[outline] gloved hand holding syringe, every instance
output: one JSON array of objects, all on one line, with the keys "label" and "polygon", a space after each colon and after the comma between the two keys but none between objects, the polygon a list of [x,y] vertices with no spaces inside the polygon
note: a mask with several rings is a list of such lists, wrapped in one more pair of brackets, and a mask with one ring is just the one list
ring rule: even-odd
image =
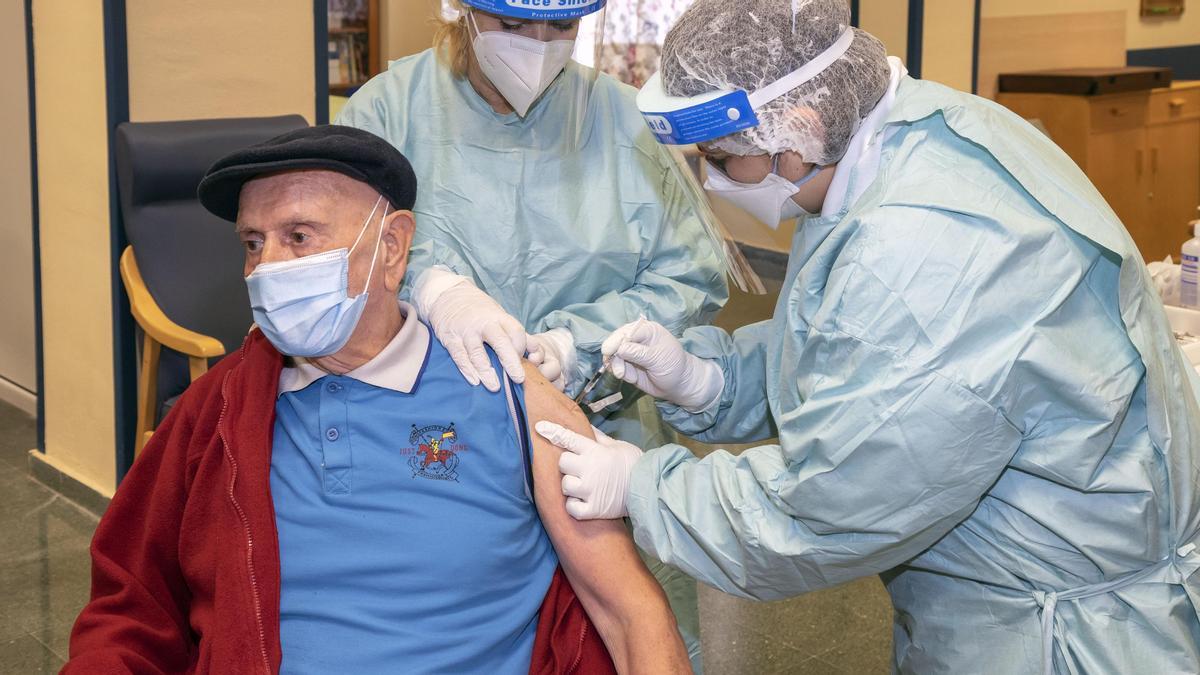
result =
[{"label": "gloved hand holding syringe", "polygon": [[698,413],[708,409],[719,402],[724,385],[724,377],[720,366],[714,361],[697,357],[688,353],[681,342],[663,326],[642,316],[614,331],[600,346],[604,362],[599,375],[607,369],[616,377],[635,386],[653,397],[673,403],[690,412]]},{"label": "gloved hand holding syringe", "polygon": [[[585,405],[584,401],[591,392],[611,369],[613,352],[609,351],[604,351],[602,346],[603,359],[601,367],[597,371],[585,384],[573,401],[578,405],[585,406],[595,413],[621,400],[623,396],[619,391],[609,396]],[[611,334],[604,344],[606,345],[625,328],[638,325],[646,322],[645,316],[641,315],[637,321],[626,325]]]}]

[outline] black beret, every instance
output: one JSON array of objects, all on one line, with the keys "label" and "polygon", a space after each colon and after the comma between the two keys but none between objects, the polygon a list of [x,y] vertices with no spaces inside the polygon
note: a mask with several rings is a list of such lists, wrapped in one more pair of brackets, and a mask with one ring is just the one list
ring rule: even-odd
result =
[{"label": "black beret", "polygon": [[261,175],[299,169],[324,169],[338,172],[368,184],[389,200],[396,210],[411,210],[416,198],[417,182],[413,169],[406,157],[387,141],[367,131],[340,125],[321,125],[292,131],[234,152],[218,160],[207,172],[198,187],[199,200],[208,211],[231,222],[236,222],[241,188],[245,183]]}]

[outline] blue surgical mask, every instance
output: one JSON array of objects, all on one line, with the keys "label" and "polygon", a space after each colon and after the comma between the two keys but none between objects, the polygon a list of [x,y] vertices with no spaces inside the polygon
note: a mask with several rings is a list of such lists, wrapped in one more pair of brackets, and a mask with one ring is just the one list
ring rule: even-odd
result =
[{"label": "blue surgical mask", "polygon": [[382,236],[383,220],[387,215],[386,204],[380,223],[379,233],[364,289],[358,296],[348,297],[349,258],[362,238],[383,200],[381,195],[350,249],[343,248],[285,261],[260,264],[246,277],[253,317],[258,327],[281,353],[292,356],[307,357],[325,356],[339,351],[350,339],[364,310]]}]

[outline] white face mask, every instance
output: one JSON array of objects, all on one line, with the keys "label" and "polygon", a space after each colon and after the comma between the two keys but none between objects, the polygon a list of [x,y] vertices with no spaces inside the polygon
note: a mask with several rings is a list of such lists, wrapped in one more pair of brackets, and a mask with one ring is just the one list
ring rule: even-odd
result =
[{"label": "white face mask", "polygon": [[777,154],[773,161],[771,172],[759,183],[751,184],[734,181],[709,162],[704,187],[710,193],[731,202],[775,230],[783,220],[814,215],[801,207],[792,197],[799,192],[800,187],[814,178],[820,173],[822,167],[814,165],[811,171],[795,183],[776,174],[778,159]]},{"label": "white face mask", "polygon": [[574,47],[574,40],[556,40],[548,42],[500,31],[479,32],[472,13],[467,13],[477,35],[473,41],[473,48],[481,69],[495,87],[505,98],[519,116],[524,117],[534,102],[549,86],[570,60]]}]

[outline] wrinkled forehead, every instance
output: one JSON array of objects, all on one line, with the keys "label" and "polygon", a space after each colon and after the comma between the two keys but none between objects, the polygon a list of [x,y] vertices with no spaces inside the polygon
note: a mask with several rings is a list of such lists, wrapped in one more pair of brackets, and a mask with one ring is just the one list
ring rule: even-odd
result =
[{"label": "wrinkled forehead", "polygon": [[330,223],[351,222],[371,209],[379,197],[378,192],[368,184],[335,171],[320,169],[304,169],[263,175],[245,183],[239,197],[238,225],[260,228],[298,220],[311,220]]},{"label": "wrinkled forehead", "polygon": [[301,169],[263,175],[246,182],[241,191],[239,204],[240,208],[252,207],[264,202],[274,202],[296,200],[316,202],[327,201],[339,202],[374,201],[378,196],[376,190],[368,184],[336,171],[321,169]]}]

